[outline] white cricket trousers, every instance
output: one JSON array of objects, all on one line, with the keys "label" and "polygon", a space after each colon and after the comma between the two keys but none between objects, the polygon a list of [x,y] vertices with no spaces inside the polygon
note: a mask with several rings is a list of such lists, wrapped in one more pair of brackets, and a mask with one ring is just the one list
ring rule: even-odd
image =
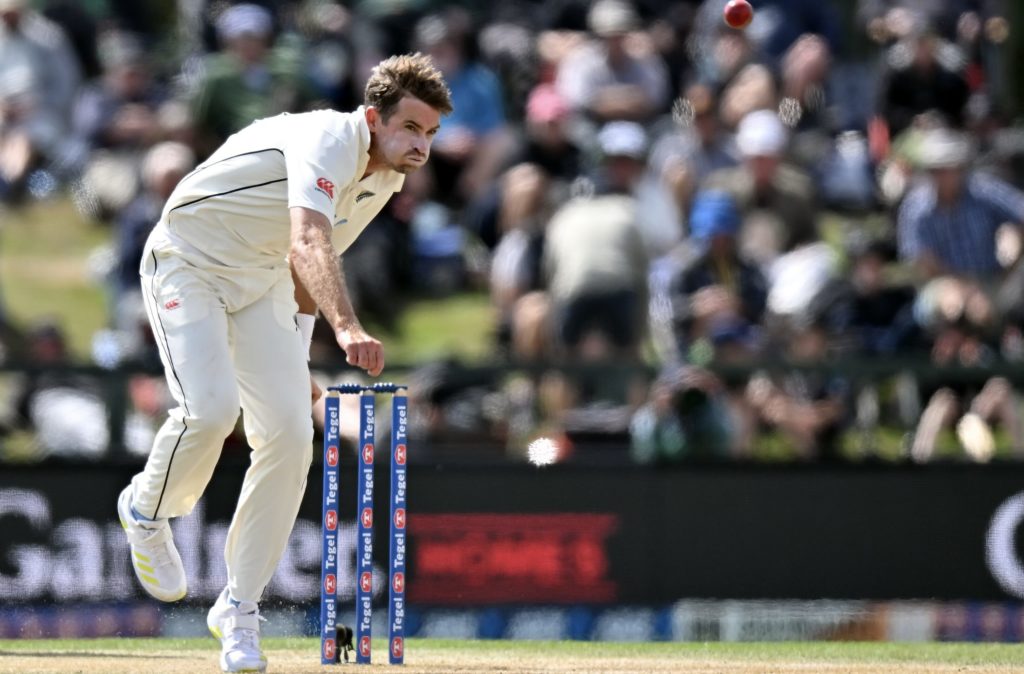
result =
[{"label": "white cricket trousers", "polygon": [[153,251],[148,245],[140,271],[147,312],[160,353],[169,387],[177,404],[159,431],[144,470],[132,479],[135,511],[147,518],[169,518],[189,514],[208,485],[226,438],[234,429],[241,407],[247,440],[253,452],[226,541],[225,554],[229,593],[238,601],[259,601],[283,553],[298,512],[312,456],[312,427],[309,373],[304,344],[293,319],[297,309],[289,270],[256,270],[255,276],[235,275],[237,270],[198,268],[173,255]]}]

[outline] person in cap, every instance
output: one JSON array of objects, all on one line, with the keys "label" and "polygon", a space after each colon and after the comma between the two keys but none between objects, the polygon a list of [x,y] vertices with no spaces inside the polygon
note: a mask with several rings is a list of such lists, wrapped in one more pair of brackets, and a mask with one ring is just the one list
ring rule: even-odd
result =
[{"label": "person in cap", "polygon": [[779,254],[819,239],[816,219],[818,210],[813,194],[812,182],[807,174],[784,161],[789,138],[788,131],[774,111],[763,109],[747,113],[740,122],[736,134],[736,145],[743,162],[736,167],[711,172],[701,189],[728,193],[734,200],[744,221],[739,234],[741,242],[758,234],[752,230],[751,215],[757,212],[769,217],[760,220],[770,229],[764,237],[758,236],[758,262],[768,262]]},{"label": "person in cap", "polygon": [[529,162],[540,166],[553,178],[569,184],[584,172],[582,152],[576,142],[570,135],[568,122],[571,110],[567,102],[558,92],[554,84],[545,83],[535,86],[528,96],[525,113],[524,137],[520,144],[520,154],[511,163]]},{"label": "person in cap", "polygon": [[710,324],[727,317],[734,322],[756,325],[760,323],[765,309],[768,284],[758,268],[740,255],[735,240],[741,224],[740,214],[731,196],[723,192],[704,191],[696,195],[690,218],[690,235],[692,244],[699,253],[692,263],[682,270],[672,285],[672,304],[675,314],[675,327],[681,354],[694,339],[703,337]]},{"label": "person in cap", "polygon": [[227,7],[215,20],[216,36],[222,51],[210,55],[203,63],[203,72],[192,102],[192,113],[203,154],[213,150],[229,136],[255,120],[284,112],[296,112],[305,109],[314,99],[313,90],[301,69],[301,61],[284,47],[274,47],[274,18],[266,8],[255,4],[243,3]]},{"label": "person in cap", "polygon": [[924,172],[923,180],[908,192],[898,212],[897,225],[900,258],[913,264],[923,279],[930,279],[947,273],[983,281],[993,281],[1002,276],[1004,269],[997,256],[997,232],[1003,223],[1024,224],[1024,193],[996,177],[970,169],[971,145],[965,134],[947,129],[934,129],[923,134],[920,142],[919,163]]},{"label": "person in cap", "polygon": [[637,56],[626,49],[626,38],[630,32],[642,29],[640,18],[631,4],[625,0],[599,0],[591,7],[587,18],[588,28],[596,39],[586,43],[568,55],[559,66],[556,83],[559,92],[575,111],[585,114],[600,122],[618,119],[649,120],[666,106],[669,94],[668,75],[664,65],[655,55]]},{"label": "person in cap", "polygon": [[559,339],[569,356],[587,355],[600,358],[637,356],[645,307],[648,257],[638,219],[639,204],[633,193],[633,187],[644,171],[646,136],[641,126],[631,122],[614,122],[605,126],[598,136],[603,158],[597,193],[578,197],[563,205],[553,216],[547,227],[542,265],[555,314]]}]

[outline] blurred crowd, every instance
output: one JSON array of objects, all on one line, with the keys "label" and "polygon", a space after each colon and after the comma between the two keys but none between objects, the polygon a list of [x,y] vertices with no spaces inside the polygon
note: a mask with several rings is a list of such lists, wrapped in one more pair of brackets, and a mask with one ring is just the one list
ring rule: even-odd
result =
[{"label": "blurred crowd", "polygon": [[[647,463],[766,458],[841,460],[873,455],[891,430],[894,457],[923,461],[948,453],[978,461],[1024,455],[1024,422],[1013,378],[991,375],[1024,359],[1024,192],[1024,130],[1014,126],[1011,5],[994,0],[753,0],[755,19],[745,31],[729,29],[720,18],[726,0],[510,0],[494,5],[406,0],[129,1],[0,0],[0,199],[8,209],[65,192],[86,217],[110,227],[110,246],[93,260],[109,290],[109,329],[97,336],[93,357],[101,365],[155,358],[137,289],[141,246],[175,183],[229,135],[261,116],[320,108],[355,109],[371,66],[391,53],[419,51],[430,54],[449,82],[455,107],[436,138],[428,168],[415,173],[345,257],[346,272],[359,312],[385,331],[394,327],[407,297],[486,291],[493,302],[494,359],[513,367],[475,369],[448,362],[428,363],[412,372],[414,421],[426,453],[463,445],[521,457],[529,439],[555,437],[562,460],[605,455]],[[142,454],[168,401],[157,378],[132,380],[124,444]],[[96,398],[89,386],[33,374],[23,385],[7,428],[61,423],[33,415],[41,395],[58,389]],[[29,333],[44,346],[28,355],[62,363],[60,325],[44,325]],[[336,360],[330,335],[318,335],[313,362]],[[900,360],[907,370],[873,377],[871,366]],[[57,431],[49,449],[76,444]],[[104,445],[77,425],[82,442]],[[931,378],[929,369],[964,375]]]}]

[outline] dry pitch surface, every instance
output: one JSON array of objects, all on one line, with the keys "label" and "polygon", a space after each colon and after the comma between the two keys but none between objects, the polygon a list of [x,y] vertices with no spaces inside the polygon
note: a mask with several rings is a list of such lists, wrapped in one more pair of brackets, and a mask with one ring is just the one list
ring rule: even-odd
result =
[{"label": "dry pitch surface", "polygon": [[[398,671],[383,664],[357,670],[387,670],[409,674],[480,674],[515,673],[656,674],[672,672],[687,674],[935,674],[956,673],[989,674],[1024,673],[1024,646],[991,644],[889,644],[869,643],[621,644],[570,642],[528,642],[409,640],[405,667]],[[105,639],[101,640],[44,640],[0,641],[0,674],[214,674],[218,672],[216,643],[212,640],[132,639]],[[270,662],[268,672],[283,674],[331,673],[345,670],[318,664],[317,642],[312,639],[266,639],[264,646]],[[386,652],[379,651],[376,658],[386,661]],[[355,665],[341,665],[350,672]]]}]

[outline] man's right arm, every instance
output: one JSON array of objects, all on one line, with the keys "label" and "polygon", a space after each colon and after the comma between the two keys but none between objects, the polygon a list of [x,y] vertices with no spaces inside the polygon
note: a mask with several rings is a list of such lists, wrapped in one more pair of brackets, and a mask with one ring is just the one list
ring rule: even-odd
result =
[{"label": "man's right arm", "polygon": [[293,271],[330,325],[340,346],[346,351],[348,363],[365,370],[372,376],[379,375],[384,366],[383,351],[379,341],[369,336],[358,321],[345,284],[339,257],[331,242],[331,226],[326,216],[318,211],[303,207],[292,207],[290,211],[291,229],[291,240],[289,258]]}]

